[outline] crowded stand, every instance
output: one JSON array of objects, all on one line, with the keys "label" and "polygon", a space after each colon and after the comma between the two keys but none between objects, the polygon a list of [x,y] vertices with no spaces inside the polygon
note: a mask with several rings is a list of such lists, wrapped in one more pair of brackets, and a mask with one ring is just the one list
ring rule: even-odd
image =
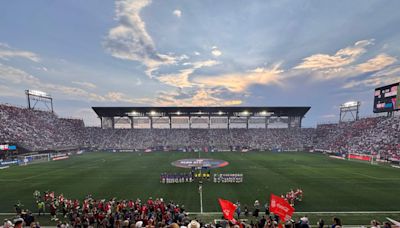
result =
[{"label": "crowded stand", "polygon": [[85,136],[83,120],[58,118],[55,114],[49,112],[29,109],[0,104],[0,142],[6,142],[10,141],[15,142],[31,151],[40,151],[76,147],[81,147],[82,143],[81,139]]},{"label": "crowded stand", "polygon": [[301,150],[312,145],[313,135],[314,129],[133,129],[105,129],[90,127],[85,129],[89,138],[89,144],[94,147],[105,150],[112,149],[122,150],[126,149],[147,150],[145,149],[164,150],[210,150],[222,151],[259,150],[289,150],[294,151]]},{"label": "crowded stand", "polygon": [[388,117],[378,117],[364,118],[356,121],[331,124],[320,124],[315,128],[255,129],[113,129],[104,129],[96,127],[85,127],[82,120],[61,118],[50,112],[29,109],[1,104],[0,109],[0,142],[14,142],[30,151],[37,151],[60,150],[68,148],[100,150],[163,151],[243,151],[258,150],[287,151],[306,151],[312,149],[340,154],[356,153],[371,154],[383,160],[394,161],[400,161],[400,116]]},{"label": "crowded stand", "polygon": [[332,124],[326,124],[318,125],[316,129],[315,144],[314,148],[318,150],[341,154],[339,155],[352,153],[372,155],[376,156],[379,159],[389,161],[400,161],[400,116],[396,116],[392,117],[378,117],[364,118],[357,121]]}]

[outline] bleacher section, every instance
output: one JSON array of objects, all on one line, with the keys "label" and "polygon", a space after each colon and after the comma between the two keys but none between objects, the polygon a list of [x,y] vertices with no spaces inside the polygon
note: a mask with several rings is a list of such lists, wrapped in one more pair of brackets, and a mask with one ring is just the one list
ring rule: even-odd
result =
[{"label": "bleacher section", "polygon": [[[232,150],[300,150],[317,149],[341,154],[352,153],[360,153],[378,155],[379,158],[390,160],[400,160],[400,117],[382,117],[366,118],[352,122],[318,125],[316,129],[311,128],[257,129],[209,129],[205,128],[191,129],[103,129],[95,127],[85,127],[82,120],[58,118],[55,114],[48,112],[31,110],[7,105],[0,105],[0,142],[14,142],[31,151],[57,150],[64,148],[92,148],[102,150],[106,149],[127,150]],[[187,120],[178,119],[175,124],[179,124]],[[200,117],[196,122],[202,124]]]},{"label": "bleacher section", "polygon": [[15,107],[6,105],[0,105],[0,142],[16,142],[28,150],[35,151],[52,150],[56,148],[64,148],[79,147],[83,146],[83,140],[85,133],[84,124],[82,120],[74,119],[67,119],[59,118],[54,114],[50,112],[40,111]]}]

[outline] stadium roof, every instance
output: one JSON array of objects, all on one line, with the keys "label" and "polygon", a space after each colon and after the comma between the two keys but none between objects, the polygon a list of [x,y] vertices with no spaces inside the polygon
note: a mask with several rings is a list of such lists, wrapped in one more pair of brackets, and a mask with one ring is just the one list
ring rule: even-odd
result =
[{"label": "stadium roof", "polygon": [[153,116],[279,116],[299,116],[303,117],[309,111],[310,107],[265,107],[261,106],[253,107],[246,107],[241,107],[92,107],[93,109],[99,117],[126,117],[130,116],[134,117]]}]

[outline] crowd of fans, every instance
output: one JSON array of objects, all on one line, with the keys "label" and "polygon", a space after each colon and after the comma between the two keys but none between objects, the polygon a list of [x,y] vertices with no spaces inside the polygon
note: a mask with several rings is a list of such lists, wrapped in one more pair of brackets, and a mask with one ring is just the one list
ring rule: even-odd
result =
[{"label": "crowd of fans", "polygon": [[315,134],[315,144],[314,148],[340,154],[355,153],[374,155],[383,160],[400,160],[400,116],[396,116],[392,117],[384,117],[364,118],[357,121],[332,124],[325,124],[317,126]]},{"label": "crowd of fans", "polygon": [[312,141],[314,129],[137,129],[133,130],[129,129],[105,129],[90,127],[85,129],[89,138],[89,145],[95,146],[99,149],[136,149],[143,150],[151,148],[157,149],[180,150],[203,150],[207,147],[207,150],[241,150],[245,149],[264,150],[300,150],[312,146]]},{"label": "crowd of fans", "polygon": [[51,150],[59,148],[63,148],[78,147],[82,146],[82,139],[85,135],[83,120],[73,119],[63,119],[50,112],[35,110],[0,104],[0,142],[13,142],[31,151],[44,150]]},{"label": "crowd of fans", "polygon": [[400,160],[400,116],[365,118],[357,121],[332,124],[325,124],[319,125],[315,128],[257,129],[129,129],[103,129],[96,127],[85,127],[82,120],[74,119],[63,119],[50,112],[41,111],[0,104],[0,142],[14,142],[30,151],[38,151],[74,148],[90,148],[104,150],[177,150],[190,151],[194,150],[223,151],[268,150],[304,150],[313,149],[327,151],[340,154],[357,153],[373,154],[382,159],[389,160]]},{"label": "crowd of fans", "polygon": [[[34,191],[34,195],[38,208],[37,208],[39,216],[43,215],[43,212],[50,212],[51,220],[58,222],[58,227],[66,227],[68,226],[77,227],[166,227],[175,224],[182,226],[189,226],[191,221],[185,211],[184,205],[177,204],[172,201],[166,202],[161,198],[152,199],[151,196],[146,202],[139,199],[133,200],[117,200],[116,198],[108,199],[95,199],[89,195],[81,201],[77,199],[69,199],[63,196],[63,194],[57,195],[52,192],[47,191],[42,194],[38,191]],[[17,216],[24,218],[26,211],[22,209],[22,205],[16,204],[16,210]],[[30,223],[37,225],[34,218]]]},{"label": "crowd of fans", "polygon": [[[235,220],[230,221],[222,218],[206,222],[191,216],[186,211],[184,205],[180,205],[171,201],[167,202],[162,198],[153,198],[151,197],[144,201],[140,199],[132,200],[133,199],[120,200],[116,198],[108,199],[95,199],[90,195],[86,196],[83,200],[73,199],[69,199],[63,196],[63,194],[57,195],[53,192],[48,191],[43,193],[35,190],[34,197],[38,206],[36,216],[30,211],[23,209],[23,205],[19,203],[15,205],[16,217],[13,219],[5,219],[2,228],[17,228],[26,226],[34,228],[41,228],[37,218],[46,215],[45,212],[50,213],[51,220],[55,222],[59,228],[74,227],[86,228],[90,227],[115,228],[198,228],[204,227],[209,228],[242,228],[246,227],[253,228],[276,228],[280,227],[291,228],[311,228],[311,222],[307,216],[295,217],[287,221],[283,221],[276,214],[270,213],[268,201],[263,207],[257,199],[251,209],[245,205],[243,212],[239,201],[236,202]],[[316,223],[318,228],[330,227],[333,228],[341,228],[343,225],[339,218],[335,217],[330,221],[326,222],[320,218]],[[371,222],[371,228],[381,228],[380,222],[373,220]],[[385,222],[382,227],[385,228],[391,228],[391,222]]]}]

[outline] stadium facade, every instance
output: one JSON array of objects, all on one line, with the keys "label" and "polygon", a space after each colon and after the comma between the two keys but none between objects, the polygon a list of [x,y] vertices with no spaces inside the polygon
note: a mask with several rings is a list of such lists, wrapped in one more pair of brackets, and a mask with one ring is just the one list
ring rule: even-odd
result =
[{"label": "stadium facade", "polygon": [[200,128],[206,129],[209,128],[223,128],[227,129],[234,128],[301,128],[302,120],[307,112],[309,111],[310,107],[271,107],[260,106],[256,107],[92,107],[100,119],[102,128],[106,129],[127,128],[125,129],[144,128],[168,128],[172,129],[179,128],[183,129]]}]

